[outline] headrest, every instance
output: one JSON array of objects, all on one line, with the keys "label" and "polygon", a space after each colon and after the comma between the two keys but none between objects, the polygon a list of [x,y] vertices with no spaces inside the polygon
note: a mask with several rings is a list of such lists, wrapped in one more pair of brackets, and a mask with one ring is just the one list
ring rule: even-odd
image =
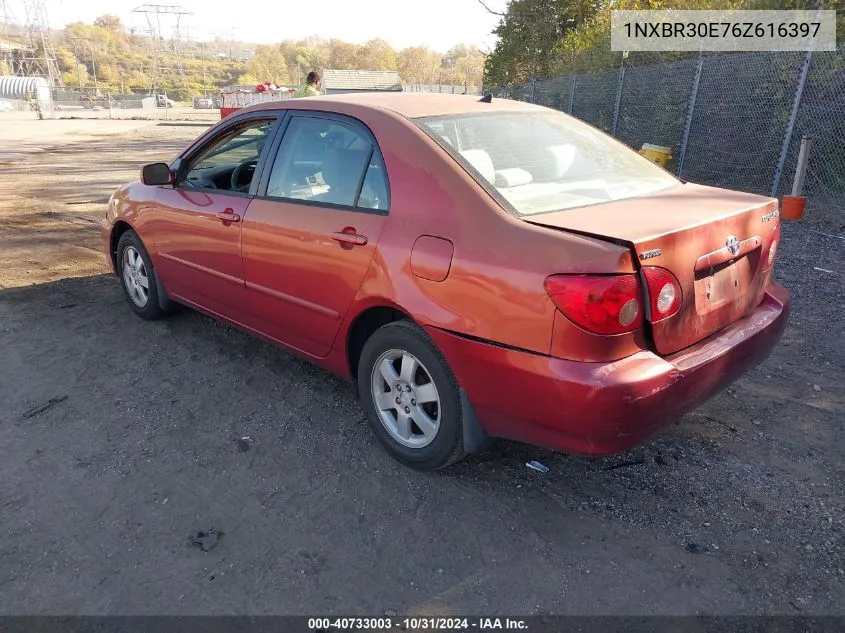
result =
[{"label": "headrest", "polygon": [[532,175],[527,171],[520,168],[509,168],[495,171],[495,186],[505,188],[514,187],[528,184],[532,182]]},{"label": "headrest", "polygon": [[460,152],[464,159],[482,175],[486,179],[492,184],[495,180],[495,168],[489,154],[483,150],[474,149],[472,150],[465,150]]},{"label": "headrest", "polygon": [[364,165],[369,155],[369,149],[330,149],[326,154],[322,168],[322,174],[324,182],[335,190],[339,189],[345,191],[356,189],[363,172]]},{"label": "headrest", "polygon": [[550,168],[548,173],[545,177],[552,180],[561,178],[571,167],[574,161],[575,155],[575,147],[569,143],[565,145],[555,145],[544,148],[544,158],[549,161]]}]

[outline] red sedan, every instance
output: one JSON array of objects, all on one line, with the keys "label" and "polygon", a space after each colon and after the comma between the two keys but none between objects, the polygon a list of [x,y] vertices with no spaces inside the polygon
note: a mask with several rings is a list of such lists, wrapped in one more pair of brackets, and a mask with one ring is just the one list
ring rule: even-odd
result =
[{"label": "red sedan", "polygon": [[601,454],[620,452],[643,441],[763,361],[778,342],[787,321],[789,294],[771,279],[780,230],[776,199],[682,182],[626,146],[586,124],[554,110],[509,100],[432,94],[363,94],[273,102],[247,108],[213,126],[172,162],[145,166],[141,181],[123,186],[113,196],[102,224],[103,246],[133,310],[144,319],[158,318],[178,302],[278,344],[355,383],[377,439],[399,461],[420,469],[438,469],[482,448],[491,437],[508,438],[570,452]]}]

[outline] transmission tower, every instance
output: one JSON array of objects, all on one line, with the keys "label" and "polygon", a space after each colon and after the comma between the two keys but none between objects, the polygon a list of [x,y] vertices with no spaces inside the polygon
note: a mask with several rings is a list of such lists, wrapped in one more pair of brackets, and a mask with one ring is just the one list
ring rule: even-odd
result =
[{"label": "transmission tower", "polygon": [[186,86],[186,82],[182,57],[182,46],[181,23],[182,17],[193,14],[184,10],[178,5],[143,4],[132,11],[145,16],[148,27],[147,31],[150,35],[152,61],[150,73],[150,84],[149,93],[152,94],[163,87],[173,88]]},{"label": "transmission tower", "polygon": [[49,27],[46,0],[24,0],[23,5],[25,9],[25,29],[27,33],[27,40],[24,49],[18,53],[14,70],[17,75],[26,76],[45,77],[53,88],[63,87],[62,77],[56,61],[56,56]]},{"label": "transmission tower", "polygon": [[9,12],[6,4],[6,0],[0,0],[0,10],[2,10],[3,25],[0,34],[0,51],[3,55],[0,58],[5,64],[7,69],[6,72],[11,73],[13,68],[12,59],[12,44],[9,39],[8,27],[9,25]]}]

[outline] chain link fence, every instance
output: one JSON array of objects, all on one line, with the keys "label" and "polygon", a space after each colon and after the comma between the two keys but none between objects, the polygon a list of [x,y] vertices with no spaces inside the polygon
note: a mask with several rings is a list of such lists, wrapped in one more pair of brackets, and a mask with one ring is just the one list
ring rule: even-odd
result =
[{"label": "chain link fence", "polygon": [[638,149],[645,143],[670,147],[673,153],[667,169],[689,181],[775,196],[791,193],[802,136],[812,139],[803,191],[814,208],[841,222],[845,198],[845,50],[831,52],[795,53],[742,53],[675,56],[671,61],[655,62],[654,56],[639,64],[636,57],[624,59],[618,68],[587,74],[573,74],[519,85],[483,89],[497,96],[528,101],[570,113]]},{"label": "chain link fence", "polygon": [[836,53],[814,54],[808,69],[806,82],[797,112],[795,123],[785,160],[784,172],[779,193],[790,193],[802,136],[810,137],[812,141],[804,186],[804,195],[814,202],[823,203],[839,209],[838,221],[844,220],[842,210],[845,205],[845,51],[840,50]]}]

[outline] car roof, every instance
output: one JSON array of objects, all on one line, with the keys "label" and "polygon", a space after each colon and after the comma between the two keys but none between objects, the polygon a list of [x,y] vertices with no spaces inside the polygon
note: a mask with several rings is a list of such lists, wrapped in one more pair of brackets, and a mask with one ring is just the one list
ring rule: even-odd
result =
[{"label": "car roof", "polygon": [[494,112],[495,111],[534,111],[546,109],[539,106],[523,102],[493,97],[490,103],[480,102],[480,96],[431,93],[385,92],[369,92],[365,93],[318,96],[292,100],[272,101],[252,106],[248,110],[283,109],[292,108],[322,110],[332,110],[338,107],[344,111],[364,109],[369,110],[389,110],[407,118]]}]

